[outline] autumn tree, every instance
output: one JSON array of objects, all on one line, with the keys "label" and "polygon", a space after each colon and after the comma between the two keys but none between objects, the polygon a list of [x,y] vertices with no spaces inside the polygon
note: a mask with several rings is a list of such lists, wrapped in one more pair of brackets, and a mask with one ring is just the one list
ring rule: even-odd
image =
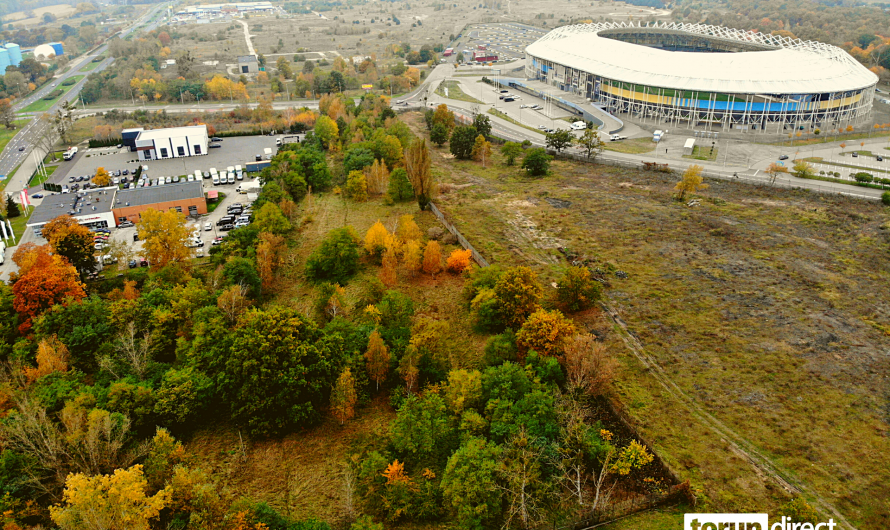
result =
[{"label": "autumn tree", "polygon": [[366,167],[364,171],[366,178],[368,193],[378,195],[385,193],[388,190],[390,174],[384,161],[375,159],[373,164],[369,167]]},{"label": "autumn tree", "polygon": [[567,377],[567,385],[570,391],[597,396],[603,394],[611,383],[616,367],[615,361],[609,356],[603,343],[597,341],[593,334],[581,333],[568,338],[563,344],[563,353],[560,359],[566,371]]},{"label": "autumn tree", "polygon": [[600,283],[592,278],[590,271],[587,267],[579,266],[569,266],[557,283],[557,297],[560,303],[569,311],[580,311],[590,307],[602,297],[602,287]]},{"label": "autumn tree", "polygon": [[474,160],[481,161],[484,168],[486,161],[490,158],[492,149],[491,148],[491,142],[490,142],[484,138],[486,137],[480,134],[475,139],[472,151],[472,156]]},{"label": "autumn tree", "polygon": [[511,527],[514,521],[518,522],[520,527],[527,529],[535,528],[545,522],[547,502],[554,497],[544,466],[543,449],[540,443],[530,437],[525,428],[521,427],[518,433],[510,438],[504,449],[499,470],[507,503],[507,512],[505,527]]},{"label": "autumn tree", "polygon": [[702,172],[704,167],[697,165],[690,165],[683,174],[680,181],[675,185],[674,190],[678,192],[677,198],[681,201],[685,200],[686,194],[705,189],[709,186],[703,183]]},{"label": "autumn tree", "polygon": [[396,250],[391,247],[385,250],[383,254],[381,267],[379,275],[380,279],[387,288],[393,288],[397,283],[397,269],[398,260]]},{"label": "autumn tree", "polygon": [[767,167],[766,172],[768,175],[770,180],[770,184],[775,184],[777,178],[779,174],[784,172],[787,170],[782,166],[780,166],[776,163],[772,163]]},{"label": "autumn tree", "polygon": [[2,98],[0,101],[0,123],[2,123],[7,130],[15,129],[15,113],[12,106],[10,98]]},{"label": "autumn tree", "polygon": [[426,245],[423,256],[423,271],[434,276],[442,270],[441,260],[442,262],[441,248],[438,242],[434,240],[430,240]]},{"label": "autumn tree", "polygon": [[[71,302],[78,301],[86,296],[84,285],[79,281],[77,271],[63,257],[50,254],[48,246],[38,247],[29,247],[21,245],[12,258],[20,266],[19,273],[12,288],[14,296],[13,306],[20,318],[19,332],[26,333],[31,327],[33,319],[57,304],[66,305]],[[19,254],[19,250],[25,250],[24,254]]]},{"label": "autumn tree", "polygon": [[577,331],[572,321],[564,316],[559,310],[548,311],[542,308],[529,315],[517,334],[517,343],[521,351],[533,350],[542,355],[551,356],[562,353],[565,343]]},{"label": "autumn tree", "polygon": [[449,256],[446,261],[446,269],[450,272],[457,274],[462,273],[466,268],[470,266],[472,257],[472,251],[468,249],[455,249]]},{"label": "autumn tree", "polygon": [[226,318],[230,324],[234,324],[245,310],[250,307],[251,303],[248,297],[248,287],[240,284],[233,284],[226,288],[217,298],[217,307]]},{"label": "autumn tree", "polygon": [[355,387],[355,380],[348,366],[342,371],[335,384],[332,390],[330,401],[332,414],[343,425],[347,421],[353,418],[355,414],[355,407],[357,400],[357,395]]},{"label": "autumn tree", "polygon": [[151,264],[154,268],[161,268],[170,263],[184,261],[192,256],[192,250],[187,246],[191,234],[186,225],[186,217],[175,210],[157,211],[151,207],[141,213],[141,218],[137,226],[137,232],[140,239],[144,241],[143,247]]},{"label": "autumn tree", "polygon": [[367,179],[364,173],[358,170],[354,170],[349,173],[347,179],[344,192],[348,197],[357,202],[363,202],[368,200],[368,192]]},{"label": "autumn tree", "polygon": [[239,82],[237,83],[221,75],[215,75],[212,79],[206,82],[204,87],[206,93],[210,94],[211,98],[218,100],[228,99],[241,101],[249,99],[248,93],[244,84]]},{"label": "autumn tree", "polygon": [[367,369],[378,390],[381,382],[385,381],[389,370],[390,360],[390,354],[378,331],[375,329],[370,335],[368,343],[368,347],[364,355],[367,365]]},{"label": "autumn tree", "polygon": [[274,279],[274,273],[283,262],[284,238],[267,232],[262,232],[259,237],[260,241],[256,248],[256,254],[257,270],[264,285],[271,285]]},{"label": "autumn tree", "polygon": [[421,209],[425,210],[433,198],[435,185],[431,170],[431,161],[428,148],[425,139],[421,139],[415,141],[407,150],[405,156],[405,167],[408,178],[413,188],[415,196]]},{"label": "autumn tree", "polygon": [[449,110],[447,104],[440,104],[435,110],[432,117],[431,124],[434,128],[435,124],[440,124],[444,126],[450,131],[455,127],[455,116],[453,112]]},{"label": "autumn tree", "polygon": [[66,481],[61,504],[49,508],[51,518],[62,530],[113,529],[151,530],[151,520],[156,518],[169,502],[169,490],[165,488],[150,497],[148,493],[147,482],[143,475],[142,466],[138,464],[126,469],[116,469],[112,475],[102,475],[90,476],[78,473],[70,475]]},{"label": "autumn tree", "polygon": [[513,329],[518,329],[526,319],[530,315],[539,309],[543,290],[534,271],[528,267],[516,267],[507,270],[501,275],[494,287],[494,296],[498,304],[498,310],[504,324]]},{"label": "autumn tree", "polygon": [[93,178],[93,183],[98,186],[103,187],[108,186],[111,181],[109,173],[102,167],[97,168],[95,176]]},{"label": "autumn tree", "polygon": [[96,266],[94,242],[94,236],[92,232],[69,215],[63,215],[53,219],[44,225],[40,233],[49,242],[54,254],[65,257],[71,265],[81,271],[93,270]]},{"label": "autumn tree", "polygon": [[412,214],[408,214],[400,216],[396,232],[400,240],[404,243],[413,240],[420,240],[423,236],[423,235]]},{"label": "autumn tree", "polygon": [[386,248],[386,242],[389,232],[379,220],[377,220],[366,233],[364,241],[364,248],[367,253],[376,257],[380,257]]},{"label": "autumn tree", "polygon": [[68,359],[69,353],[67,348],[54,333],[51,337],[42,339],[38,346],[36,357],[37,367],[35,368],[25,367],[24,373],[29,382],[33,382],[44,376],[54,372],[64,372],[68,370]]},{"label": "autumn tree", "polygon": [[403,263],[406,269],[410,271],[413,277],[422,268],[423,262],[423,248],[419,240],[410,240],[403,246]]},{"label": "autumn tree", "polygon": [[813,167],[807,162],[803,160],[798,160],[800,161],[795,162],[792,169],[792,173],[795,177],[800,178],[810,178],[813,174]]}]

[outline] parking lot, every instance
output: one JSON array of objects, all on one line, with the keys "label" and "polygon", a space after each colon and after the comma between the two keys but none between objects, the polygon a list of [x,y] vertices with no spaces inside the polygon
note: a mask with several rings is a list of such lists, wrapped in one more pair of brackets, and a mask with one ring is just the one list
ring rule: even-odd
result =
[{"label": "parking lot", "polygon": [[476,24],[468,27],[455,46],[455,52],[459,53],[465,50],[474,51],[478,45],[485,45],[487,49],[498,55],[499,61],[506,61],[525,57],[525,48],[548,32],[547,30],[518,23],[490,23],[488,24]]},{"label": "parking lot", "polygon": [[[192,233],[197,232],[204,246],[195,248],[194,251],[201,250],[204,256],[208,256],[213,240],[218,237],[224,237],[228,233],[220,230],[216,223],[227,214],[227,207],[236,203],[247,206],[247,195],[234,192],[237,186],[220,186],[214,187],[206,180],[208,190],[216,190],[225,195],[220,201],[220,203],[213,212],[200,216],[199,219],[188,218],[187,225]],[[136,226],[121,228],[110,227],[109,241],[121,241],[129,244],[133,257],[138,261],[145,256],[143,252],[142,241],[134,241],[134,236],[137,231]],[[207,222],[211,223],[211,231],[204,230]],[[246,179],[242,182],[251,182]],[[101,250],[96,254],[102,254]]]},{"label": "parking lot", "polygon": [[[215,167],[220,172],[229,166],[242,165],[255,161],[256,155],[262,155],[265,148],[272,148],[274,154],[276,136],[248,136],[244,137],[225,138],[220,142],[221,148],[209,149],[207,155],[191,157],[173,158],[158,160],[142,161],[141,164],[148,166],[148,175],[152,178],[163,176],[179,176],[193,173],[197,170],[203,172]],[[93,176],[99,167],[103,167],[113,175],[116,170],[128,170],[131,174],[139,165],[136,153],[113,147],[108,148],[83,148],[75,155],[74,160],[61,162],[59,167],[50,178],[50,182],[70,185],[69,177]],[[210,181],[205,181],[206,186],[210,185]]]}]

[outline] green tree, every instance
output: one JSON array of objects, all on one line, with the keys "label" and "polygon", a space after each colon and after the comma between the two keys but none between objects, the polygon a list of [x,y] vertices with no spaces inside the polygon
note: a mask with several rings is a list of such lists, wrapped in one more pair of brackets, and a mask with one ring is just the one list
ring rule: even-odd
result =
[{"label": "green tree", "polygon": [[400,167],[393,170],[390,176],[388,187],[388,198],[394,202],[401,202],[411,200],[414,196],[413,188],[408,178],[408,175],[405,169]]},{"label": "green tree", "polygon": [[492,128],[490,118],[483,114],[476,114],[473,120],[472,126],[476,129],[477,133],[483,135],[486,140],[490,140],[491,136],[491,132]]},{"label": "green tree", "polygon": [[171,369],[164,373],[160,386],[154,393],[155,398],[154,413],[161,419],[164,424],[176,424],[183,425],[197,418],[208,404],[213,392],[213,383],[209,377],[195,368],[188,367],[183,369]]},{"label": "green tree", "polygon": [[319,411],[338,373],[337,367],[340,363],[339,349],[334,342],[326,338],[316,325],[294,309],[273,306],[267,310],[250,309],[241,318],[236,332],[232,333],[226,355],[216,361],[221,371],[215,376],[221,400],[228,405],[234,422],[244,426],[251,434],[260,436],[280,434],[315,422],[319,417]]},{"label": "green tree", "polygon": [[573,144],[574,138],[569,130],[559,129],[546,135],[546,146],[559,152]]},{"label": "green tree", "polygon": [[449,136],[450,130],[444,125],[440,123],[436,123],[433,127],[430,133],[430,138],[433,143],[439,147],[440,147],[449,140]]},{"label": "green tree", "polygon": [[886,206],[890,206],[890,191],[884,191],[881,197],[882,203]]},{"label": "green tree", "polygon": [[339,133],[337,125],[335,121],[326,115],[321,115],[316,121],[314,129],[314,134],[322,143],[325,148],[330,148],[333,142],[337,140],[339,136]]},{"label": "green tree", "polygon": [[280,56],[276,62],[276,67],[280,75],[287,79],[291,79],[293,76],[293,72],[291,67],[285,56]]},{"label": "green tree", "polygon": [[6,217],[10,219],[18,217],[22,214],[21,213],[18,203],[13,200],[13,196],[11,194],[7,196],[6,203]]},{"label": "green tree", "polygon": [[421,396],[413,395],[402,405],[390,427],[390,440],[398,454],[422,466],[439,468],[454,448],[456,433],[447,413],[446,405],[442,397],[434,393],[425,393]]},{"label": "green tree", "polygon": [[310,254],[306,264],[306,276],[316,281],[330,281],[339,283],[343,286],[357,272],[359,263],[359,247],[358,238],[351,226],[333,230],[329,232],[322,244]]},{"label": "green tree", "polygon": [[546,175],[549,170],[549,165],[552,158],[543,148],[534,148],[527,151],[525,156],[523,159],[521,166],[529,174],[533,176],[541,176]]},{"label": "green tree", "polygon": [[283,234],[287,232],[292,228],[290,223],[285,217],[278,206],[270,202],[266,202],[259,210],[256,214],[253,223],[253,227],[261,232],[268,232],[274,234]]},{"label": "green tree", "polygon": [[478,133],[474,127],[470,126],[459,126],[453,129],[450,139],[450,151],[457,159],[467,159],[471,158],[476,137]]},{"label": "green tree", "polygon": [[603,151],[605,144],[600,138],[595,128],[587,128],[581,136],[574,141],[581,148],[585,150],[588,160],[594,159]]},{"label": "green tree", "polygon": [[256,268],[254,261],[248,258],[240,257],[230,257],[223,267],[223,275],[228,285],[241,285],[248,289],[250,296],[255,297],[259,296],[262,284],[261,278]]},{"label": "green tree", "polygon": [[515,162],[518,157],[522,152],[522,147],[520,143],[514,142],[506,142],[501,148],[501,152],[505,159],[506,165],[513,166]]},{"label": "green tree", "polygon": [[471,438],[449,457],[442,480],[442,487],[445,504],[452,509],[459,527],[465,529],[480,530],[495,522],[501,513],[502,491],[498,483],[499,464],[501,456],[501,450],[497,445],[491,444],[480,438]]}]

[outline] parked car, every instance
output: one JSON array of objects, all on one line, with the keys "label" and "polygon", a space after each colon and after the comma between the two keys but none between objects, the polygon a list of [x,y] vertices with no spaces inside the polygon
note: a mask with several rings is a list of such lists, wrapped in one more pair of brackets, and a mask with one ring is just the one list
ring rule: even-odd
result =
[{"label": "parked car", "polygon": [[41,193],[36,193],[30,196],[33,198],[42,198],[45,196]]},{"label": "parked car", "polygon": [[221,148],[221,145],[219,144],[210,143],[209,148]]},{"label": "parked car", "polygon": [[230,224],[224,224],[219,227],[219,229],[222,231],[226,232],[231,230],[235,228],[234,225]]},{"label": "parked car", "polygon": [[129,174],[129,170],[128,169],[124,169],[122,172],[123,175],[127,175]]},{"label": "parked car", "polygon": [[211,245],[214,246],[220,245],[223,241],[223,237],[217,237],[212,241]]},{"label": "parked car", "polygon": [[134,225],[134,223],[130,221],[122,221],[118,226],[118,228],[124,228],[133,227]]},{"label": "parked car", "polygon": [[211,140],[213,142],[219,142],[223,141],[223,139],[219,137],[211,137],[210,141]]},{"label": "parked car", "polygon": [[200,258],[204,257],[204,253],[202,248],[199,248],[196,252],[196,257]]},{"label": "parked car", "polygon": [[137,267],[138,265],[137,261],[133,259],[131,259],[128,263],[128,267],[132,269]]},{"label": "parked car", "polygon": [[858,152],[854,151],[853,153],[852,151],[852,157],[859,157]]}]

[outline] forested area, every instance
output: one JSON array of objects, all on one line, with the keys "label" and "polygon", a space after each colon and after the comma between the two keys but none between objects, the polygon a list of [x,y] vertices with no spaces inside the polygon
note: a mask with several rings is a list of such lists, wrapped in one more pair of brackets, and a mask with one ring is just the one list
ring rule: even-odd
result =
[{"label": "forested area", "polygon": [[675,20],[712,24],[834,44],[843,47],[867,67],[882,77],[886,77],[890,64],[890,11],[885,10],[881,4],[855,6],[838,2],[821,2],[813,0],[791,0],[783,2],[774,2],[767,0],[717,0],[713,1],[689,0],[680,0],[673,5],[673,16]]},{"label": "forested area", "polygon": [[[44,228],[47,246],[23,245],[12,255],[20,270],[0,291],[0,355],[3,365],[0,477],[0,509],[7,530],[42,524],[66,529],[113,528],[327,529],[330,525],[358,530],[414,522],[448,522],[462,528],[529,527],[566,520],[636,495],[664,492],[672,484],[649,449],[624,427],[602,423],[601,401],[611,385],[616,363],[595,336],[576,325],[572,315],[592,311],[603,290],[587,268],[567,266],[541,272],[525,267],[475,267],[467,250],[420,228],[415,218],[437,193],[427,140],[417,137],[392,111],[387,97],[367,96],[359,104],[340,96],[325,99],[306,142],[284,145],[261,176],[265,183],[251,225],[232,231],[205,261],[194,261],[183,216],[174,212],[147,212],[137,227],[152,268],[126,269],[127,247],[113,248],[122,267],[91,283],[81,281],[93,265],[92,233],[63,216]],[[200,464],[204,455],[191,453],[188,440],[204,429],[229,425],[244,442],[276,440],[332,420],[344,426],[379,405],[395,410],[392,423],[359,439],[341,467],[345,501],[323,521],[288,517],[275,508],[275,499],[254,498],[225,485],[225,479]],[[371,207],[416,209],[393,224],[378,222],[360,230],[345,223],[330,230],[318,244],[306,249],[304,234],[314,223],[314,203],[337,196],[345,213]],[[419,303],[417,293],[462,279],[467,329],[451,330]],[[446,343],[451,333],[479,335],[485,347],[462,351]],[[445,108],[431,117],[430,127],[455,127]],[[556,289],[545,289],[540,272],[556,277]],[[293,288],[305,289],[307,300],[288,297]],[[480,132],[477,141],[484,152],[487,142]]]}]

